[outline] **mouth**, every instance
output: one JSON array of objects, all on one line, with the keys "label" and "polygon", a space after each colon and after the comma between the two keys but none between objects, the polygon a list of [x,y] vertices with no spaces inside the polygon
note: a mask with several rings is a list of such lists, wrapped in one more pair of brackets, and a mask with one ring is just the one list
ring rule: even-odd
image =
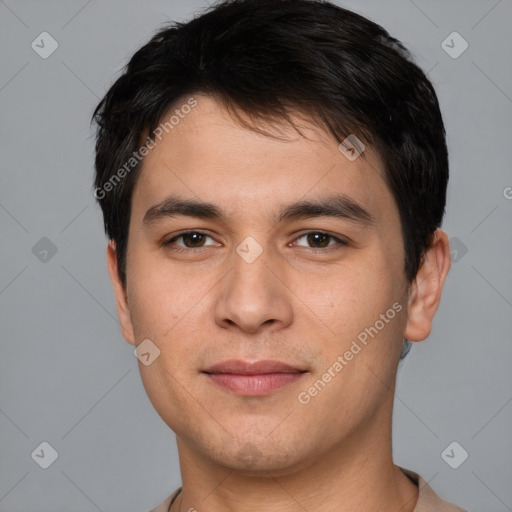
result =
[{"label": "mouth", "polygon": [[301,379],[307,371],[289,365],[280,361],[264,360],[258,361],[253,363],[239,360],[229,360],[214,365],[203,372],[209,379],[214,384],[225,390],[229,391],[237,395],[248,396],[260,396],[267,395],[273,392]]}]

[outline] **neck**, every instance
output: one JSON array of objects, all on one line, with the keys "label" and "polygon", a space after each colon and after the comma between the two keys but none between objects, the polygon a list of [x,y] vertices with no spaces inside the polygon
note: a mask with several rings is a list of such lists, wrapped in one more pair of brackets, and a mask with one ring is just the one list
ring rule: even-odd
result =
[{"label": "neck", "polygon": [[393,464],[391,450],[391,415],[384,421],[372,421],[368,427],[362,427],[325,453],[318,454],[314,460],[279,472],[273,470],[256,473],[243,472],[220,465],[191,448],[181,437],[177,436],[182,482],[182,490],[172,507],[172,512],[183,512],[191,510],[214,512],[294,512],[306,510],[310,512],[347,512],[357,510],[372,512],[387,510],[414,511],[418,496],[417,486]]}]

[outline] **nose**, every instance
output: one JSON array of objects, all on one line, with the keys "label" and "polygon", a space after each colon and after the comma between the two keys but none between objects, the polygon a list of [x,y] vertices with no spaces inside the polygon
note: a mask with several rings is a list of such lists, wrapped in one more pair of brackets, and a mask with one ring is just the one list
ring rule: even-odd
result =
[{"label": "nose", "polygon": [[245,259],[234,251],[232,269],[221,282],[220,294],[215,307],[215,319],[217,324],[224,328],[238,328],[248,333],[255,333],[267,326],[271,328],[284,328],[292,322],[292,305],[290,300],[293,294],[286,285],[286,271],[283,265],[279,265],[277,261],[271,262],[267,251],[263,250],[262,254],[253,261]]}]

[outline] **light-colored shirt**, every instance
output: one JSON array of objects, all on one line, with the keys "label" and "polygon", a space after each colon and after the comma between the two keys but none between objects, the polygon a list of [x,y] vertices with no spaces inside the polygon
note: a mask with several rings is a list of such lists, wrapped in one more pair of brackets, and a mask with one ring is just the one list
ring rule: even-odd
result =
[{"label": "light-colored shirt", "polygon": [[[400,467],[401,471],[409,477],[418,487],[418,499],[413,512],[467,512],[467,511],[459,507],[441,499],[421,476],[414,472]],[[148,512],[168,512],[170,507],[181,491],[181,487],[179,487],[161,504]]]}]

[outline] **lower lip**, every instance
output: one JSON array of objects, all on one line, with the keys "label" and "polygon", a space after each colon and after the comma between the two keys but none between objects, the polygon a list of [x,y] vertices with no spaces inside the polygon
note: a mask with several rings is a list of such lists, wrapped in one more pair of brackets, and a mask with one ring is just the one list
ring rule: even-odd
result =
[{"label": "lower lip", "polygon": [[238,395],[253,396],[259,396],[268,394],[287,385],[296,381],[302,377],[303,372],[290,372],[286,373],[271,373],[255,375],[227,374],[218,373],[212,374],[206,374],[214,383],[223,388],[233,392]]}]

